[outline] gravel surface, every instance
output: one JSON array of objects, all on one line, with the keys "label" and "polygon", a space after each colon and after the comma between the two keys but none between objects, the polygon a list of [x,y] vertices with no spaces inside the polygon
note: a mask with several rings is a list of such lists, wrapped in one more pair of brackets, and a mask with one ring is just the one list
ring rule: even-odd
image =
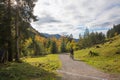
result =
[{"label": "gravel surface", "polygon": [[81,61],[74,60],[70,58],[68,53],[64,53],[66,54],[60,54],[60,56],[59,56],[62,63],[62,68],[59,70],[56,71],[62,75],[62,80],[120,80],[120,76],[119,79],[117,75],[117,77],[115,76],[110,75],[102,72],[92,67]]}]

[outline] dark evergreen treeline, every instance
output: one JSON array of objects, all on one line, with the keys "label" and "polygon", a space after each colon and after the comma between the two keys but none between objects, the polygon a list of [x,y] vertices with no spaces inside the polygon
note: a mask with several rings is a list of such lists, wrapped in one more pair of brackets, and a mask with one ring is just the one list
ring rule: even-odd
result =
[{"label": "dark evergreen treeline", "polygon": [[106,35],[101,32],[100,33],[96,32],[91,32],[90,34],[89,29],[86,29],[83,36],[79,35],[79,40],[78,45],[79,49],[81,49],[85,48],[90,47],[97,44],[104,43],[106,38],[110,38],[115,36],[119,34],[120,34],[120,24],[116,25],[114,25],[113,28],[109,29],[107,32],[106,36],[104,36]]},{"label": "dark evergreen treeline", "polygon": [[107,36],[109,38],[114,37],[115,36],[119,34],[120,34],[120,24],[116,25],[114,25],[113,28],[112,27],[109,31],[108,29]]},{"label": "dark evergreen treeline", "polygon": [[79,43],[79,49],[81,49],[93,46],[94,45],[102,43],[105,41],[105,34],[101,33],[103,32],[97,33],[99,32],[91,32],[90,34],[88,29],[86,29],[84,35],[82,37],[80,34],[79,39],[80,37],[79,41],[78,45]]},{"label": "dark evergreen treeline", "polygon": [[[20,41],[21,43],[20,39],[23,39],[19,36],[21,35],[20,30],[20,29],[24,28],[22,27],[27,25],[28,26],[29,26],[31,18],[33,20],[35,20],[35,16],[31,13],[33,13],[33,8],[35,4],[33,3],[37,0],[0,0],[0,62],[13,61],[14,58],[17,61],[19,61],[20,49]],[[28,28],[26,27],[25,27],[24,31],[25,30]]]}]

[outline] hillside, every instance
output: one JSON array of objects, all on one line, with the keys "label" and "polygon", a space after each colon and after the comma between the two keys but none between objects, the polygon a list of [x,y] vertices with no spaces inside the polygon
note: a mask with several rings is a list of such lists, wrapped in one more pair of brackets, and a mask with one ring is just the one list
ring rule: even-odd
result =
[{"label": "hillside", "polygon": [[104,71],[110,73],[120,73],[120,35],[116,36],[113,38],[111,38],[107,40],[105,41],[107,42],[97,45],[96,45],[90,48],[80,50],[75,52],[75,58],[79,60],[81,60],[91,65]]},{"label": "hillside", "polygon": [[[28,26],[26,29],[28,33],[29,31],[30,35],[39,35],[41,37],[46,38],[46,36],[45,36],[41,33],[39,32],[31,26]],[[24,30],[23,33],[25,33]]]}]

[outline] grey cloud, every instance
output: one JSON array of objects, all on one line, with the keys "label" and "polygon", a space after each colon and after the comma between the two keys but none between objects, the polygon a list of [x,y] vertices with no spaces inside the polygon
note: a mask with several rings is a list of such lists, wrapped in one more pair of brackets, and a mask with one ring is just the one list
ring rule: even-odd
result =
[{"label": "grey cloud", "polygon": [[100,27],[98,26],[105,27],[111,25],[111,22],[106,22],[99,24],[99,23],[93,26]]},{"label": "grey cloud", "polygon": [[48,23],[61,23],[61,21],[56,19],[55,18],[50,16],[51,15],[47,15],[44,17],[39,18],[41,17],[39,17],[37,22],[36,23],[40,25],[42,25]]},{"label": "grey cloud", "polygon": [[114,24],[120,24],[120,16],[119,18],[114,20],[113,23]]},{"label": "grey cloud", "polygon": [[44,5],[49,6],[50,4],[51,3],[45,2],[44,1]]},{"label": "grey cloud", "polygon": [[48,25],[48,27],[54,27],[54,25]]},{"label": "grey cloud", "polygon": [[77,27],[76,29],[80,30],[84,30],[86,28],[82,26],[83,27]]}]

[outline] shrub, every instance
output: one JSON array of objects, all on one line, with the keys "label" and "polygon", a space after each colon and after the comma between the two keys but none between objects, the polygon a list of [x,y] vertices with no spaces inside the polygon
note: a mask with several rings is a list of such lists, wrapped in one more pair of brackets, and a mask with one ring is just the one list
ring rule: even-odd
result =
[{"label": "shrub", "polygon": [[99,56],[99,54],[95,52],[91,51],[89,51],[89,55],[92,57],[93,56]]}]

